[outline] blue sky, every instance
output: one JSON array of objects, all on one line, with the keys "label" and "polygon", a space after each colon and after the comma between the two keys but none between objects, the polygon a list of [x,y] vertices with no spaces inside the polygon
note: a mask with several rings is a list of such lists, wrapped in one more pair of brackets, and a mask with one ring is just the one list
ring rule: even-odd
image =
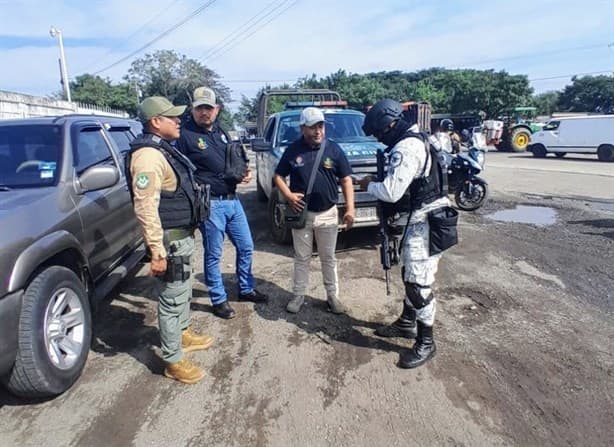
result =
[{"label": "blue sky", "polygon": [[[59,90],[58,41],[48,35],[51,24],[62,31],[69,77],[100,71],[100,75],[119,82],[133,60],[158,49],[171,49],[202,62],[219,74],[232,91],[233,99],[239,100],[242,94],[252,96],[265,84],[277,85],[282,81],[292,82],[306,75],[324,76],[342,69],[352,73],[396,70],[411,71],[432,67],[492,69],[527,75],[536,93],[561,88],[570,82],[569,75],[614,71],[614,0],[602,0],[431,1],[421,0],[328,0],[107,0],[61,1],[57,0],[0,0],[2,15],[0,36],[0,90],[45,96]],[[158,37],[153,45],[125,61],[107,69],[111,65]],[[161,33],[184,21],[182,25],[159,39]],[[202,7],[197,16],[190,13]]]}]

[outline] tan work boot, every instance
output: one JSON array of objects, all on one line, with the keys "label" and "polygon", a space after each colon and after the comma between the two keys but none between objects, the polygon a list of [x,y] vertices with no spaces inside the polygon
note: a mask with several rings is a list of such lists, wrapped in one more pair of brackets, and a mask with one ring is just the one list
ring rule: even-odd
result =
[{"label": "tan work boot", "polygon": [[205,375],[204,371],[186,359],[182,359],[181,361],[174,363],[168,363],[164,371],[165,376],[183,383],[190,384],[194,384],[201,380]]},{"label": "tan work boot", "polygon": [[184,353],[207,349],[208,348],[213,345],[214,339],[212,336],[206,335],[199,335],[195,333],[189,328],[182,332],[182,349]]},{"label": "tan work boot", "polygon": [[298,313],[304,302],[304,296],[302,295],[295,295],[289,302],[286,307],[286,310],[291,313]]},{"label": "tan work boot", "polygon": [[328,306],[328,310],[333,313],[336,314],[343,314],[347,312],[347,310],[346,306],[341,303],[336,297],[329,297],[327,298]]}]

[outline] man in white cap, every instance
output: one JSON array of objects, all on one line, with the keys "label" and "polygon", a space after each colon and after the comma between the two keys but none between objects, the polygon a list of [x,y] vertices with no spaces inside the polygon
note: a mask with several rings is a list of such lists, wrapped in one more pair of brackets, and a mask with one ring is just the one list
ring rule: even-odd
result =
[{"label": "man in white cap", "polygon": [[255,289],[255,281],[252,272],[253,241],[245,213],[236,191],[237,183],[248,183],[251,179],[251,173],[246,162],[245,167],[245,176],[238,180],[226,176],[226,156],[229,149],[230,138],[217,122],[220,107],[216,102],[216,94],[209,87],[199,87],[194,90],[191,116],[182,127],[177,146],[196,166],[195,178],[200,185],[210,185],[210,214],[208,219],[200,225],[204,249],[204,264],[205,282],[208,287],[214,314],[222,319],[232,319],[236,314],[229,304],[220,269],[224,238],[226,233],[236,249],[236,270],[239,300],[257,303],[266,303],[268,296]]},{"label": "man in white cap", "polygon": [[[325,134],[325,116],[319,108],[307,107],[301,113],[299,121],[302,137],[293,142],[284,152],[275,171],[274,182],[289,204],[297,212],[307,207],[306,227],[299,229],[292,229],[294,252],[293,297],[286,307],[288,312],[297,313],[301,308],[309,281],[309,266],[311,258],[314,234],[316,239],[329,311],[338,314],[344,313],[346,309],[339,299],[337,264],[335,253],[338,230],[338,186],[340,182],[346,203],[346,211],[342,219],[348,229],[352,227],[355,215],[351,167],[341,147],[332,140],[327,140]],[[325,151],[320,155],[315,178],[309,196],[305,197],[310,177],[320,150]],[[290,176],[290,186],[286,185],[286,176]]]}]

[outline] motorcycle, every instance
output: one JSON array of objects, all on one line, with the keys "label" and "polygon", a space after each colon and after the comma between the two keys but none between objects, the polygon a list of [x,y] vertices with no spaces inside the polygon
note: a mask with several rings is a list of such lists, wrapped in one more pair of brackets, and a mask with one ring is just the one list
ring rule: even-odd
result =
[{"label": "motorcycle", "polygon": [[484,169],[485,157],[486,150],[473,146],[466,152],[455,154],[445,153],[448,176],[448,192],[454,195],[455,201],[459,209],[466,211],[472,211],[480,208],[488,197],[488,183],[477,175]]}]

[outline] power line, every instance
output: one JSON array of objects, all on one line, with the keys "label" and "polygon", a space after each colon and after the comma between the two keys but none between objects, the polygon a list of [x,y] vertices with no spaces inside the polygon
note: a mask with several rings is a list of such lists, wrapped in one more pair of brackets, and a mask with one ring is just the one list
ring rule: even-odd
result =
[{"label": "power line", "polygon": [[[227,44],[227,40],[228,41],[234,38],[236,34],[240,34],[240,33],[244,28],[254,26],[250,23],[255,20],[262,14],[268,10],[274,4],[279,2],[279,0],[274,0],[267,4],[263,9],[259,11],[252,17],[215,44],[209,49],[200,55],[197,59],[201,59],[206,58],[211,54],[218,50]],[[282,0],[281,4],[285,3],[286,0]]]},{"label": "power line", "polygon": [[[180,0],[173,0],[173,1],[160,10],[152,17],[141,26],[123,39],[126,43],[128,41],[145,29],[149,25],[153,23],[158,17],[164,13]],[[112,53],[116,48],[111,48],[102,55],[90,60],[87,64],[83,64],[83,66],[87,67],[95,62],[98,65]],[[76,70],[79,72],[84,70]]]},{"label": "power line", "polygon": [[[294,0],[285,7],[275,14],[268,20],[248,34],[244,34],[243,38],[239,35],[232,41],[215,51],[206,58],[208,60],[217,58],[224,54],[237,45],[242,42],[246,39],[251,36],[264,27],[272,21],[281,15],[293,6],[298,2],[298,0]],[[254,25],[272,14],[281,7],[283,7],[283,4],[280,4],[260,19]]]},{"label": "power line", "polygon": [[598,48],[605,47],[609,47],[613,44],[600,43],[602,44],[587,45],[585,46],[573,47],[569,47],[561,48],[553,50],[536,53],[514,56],[505,57],[492,59],[484,60],[473,62],[460,66],[459,68],[469,68],[476,65],[482,65],[491,63],[496,62],[501,62],[510,60],[514,60],[531,58],[563,53],[568,52],[585,50]]},{"label": "power line", "polygon": [[614,73],[614,70],[606,70],[602,71],[598,71],[581,73],[570,74],[549,77],[539,78],[529,79],[530,82],[548,80],[556,79],[569,78],[576,76],[581,76],[599,74],[610,73]]},{"label": "power line", "polygon": [[129,59],[152,45],[194,18],[218,0],[209,0],[186,16],[184,18],[168,29],[164,31],[147,43],[131,53],[106,67],[93,73],[95,75],[104,72]]}]

